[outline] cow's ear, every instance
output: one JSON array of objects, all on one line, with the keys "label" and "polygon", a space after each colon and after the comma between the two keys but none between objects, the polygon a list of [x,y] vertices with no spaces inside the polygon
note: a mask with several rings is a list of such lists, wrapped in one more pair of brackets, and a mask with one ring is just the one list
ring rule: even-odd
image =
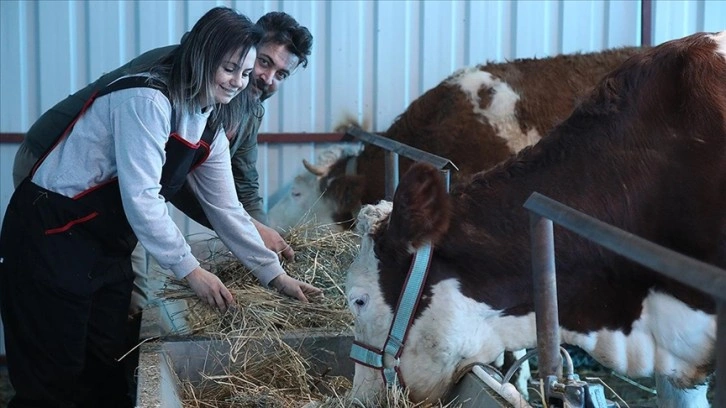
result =
[{"label": "cow's ear", "polygon": [[399,183],[394,198],[389,230],[407,240],[416,248],[425,241],[437,242],[448,230],[450,215],[450,200],[441,173],[433,166],[421,163],[417,163],[408,170]]}]

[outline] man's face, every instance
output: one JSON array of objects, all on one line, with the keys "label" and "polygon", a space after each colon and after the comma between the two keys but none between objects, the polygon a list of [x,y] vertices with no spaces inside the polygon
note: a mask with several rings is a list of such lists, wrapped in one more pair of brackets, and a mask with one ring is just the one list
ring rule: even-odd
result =
[{"label": "man's face", "polygon": [[260,100],[264,101],[275,93],[283,82],[289,77],[298,65],[299,61],[298,57],[288,51],[283,44],[268,43],[257,48],[257,56],[255,64],[255,81],[252,83],[253,87],[252,91]]}]

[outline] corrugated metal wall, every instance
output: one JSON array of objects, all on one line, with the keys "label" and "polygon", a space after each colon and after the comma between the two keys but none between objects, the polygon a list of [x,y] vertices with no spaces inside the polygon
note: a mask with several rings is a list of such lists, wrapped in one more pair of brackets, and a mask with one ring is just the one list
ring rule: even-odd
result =
[{"label": "corrugated metal wall", "polygon": [[[222,5],[235,8],[254,20],[270,10],[285,10],[310,29],[315,38],[313,54],[308,69],[298,71],[267,104],[262,132],[328,132],[352,119],[372,130],[384,130],[409,103],[458,68],[483,62],[566,53],[641,44],[641,1],[636,0],[402,1],[306,1],[294,0],[196,1],[110,0],[62,1],[0,0],[0,133],[24,132],[44,110],[99,76],[146,50],[174,43],[211,7]],[[718,31],[726,28],[726,2],[719,0],[652,0],[652,40],[654,44],[700,31]],[[301,168],[301,158],[315,159],[316,145],[306,144],[262,145],[259,165],[266,204],[270,206]],[[0,143],[0,214],[2,218],[12,191],[11,168],[16,145]],[[196,229],[179,216],[180,225],[190,233]]]}]

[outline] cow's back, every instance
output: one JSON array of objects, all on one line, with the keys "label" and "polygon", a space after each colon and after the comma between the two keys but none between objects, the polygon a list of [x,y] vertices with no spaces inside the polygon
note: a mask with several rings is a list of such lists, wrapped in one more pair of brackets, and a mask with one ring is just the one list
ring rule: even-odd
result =
[{"label": "cow's back", "polygon": [[[527,146],[535,143],[569,115],[582,97],[588,93],[601,78],[631,56],[640,52],[642,48],[629,47],[594,53],[562,55],[543,59],[520,59],[503,63],[491,63],[459,70],[417,99],[399,116],[385,133],[386,137],[449,159],[458,167],[459,171],[452,174],[452,181],[456,183],[479,171],[491,168]],[[358,173],[366,175],[368,184],[362,203],[374,203],[384,197],[383,150],[370,146],[361,155]],[[412,164],[410,160],[400,158],[401,175]]]}]

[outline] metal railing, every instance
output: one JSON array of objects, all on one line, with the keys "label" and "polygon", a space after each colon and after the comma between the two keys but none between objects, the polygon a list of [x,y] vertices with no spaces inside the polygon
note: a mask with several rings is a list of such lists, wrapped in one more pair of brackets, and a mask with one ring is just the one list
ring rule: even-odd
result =
[{"label": "metal railing", "polygon": [[534,192],[523,205],[530,212],[533,276],[535,288],[535,302],[540,378],[544,380],[548,376],[560,376],[561,365],[559,346],[560,340],[557,301],[553,222],[630,260],[638,263],[672,279],[701,291],[713,297],[717,306],[717,335],[715,348],[717,352],[716,373],[716,394],[713,407],[726,407],[726,322],[726,271],[711,265],[680,254],[579,212],[539,193]]},{"label": "metal railing", "polygon": [[448,192],[450,185],[450,170],[458,170],[454,163],[447,159],[424,151],[380,135],[367,132],[355,126],[350,126],[346,131],[346,138],[353,138],[362,142],[380,147],[385,150],[385,200],[392,200],[399,178],[398,154],[418,162],[429,163],[438,169],[442,174]]}]

